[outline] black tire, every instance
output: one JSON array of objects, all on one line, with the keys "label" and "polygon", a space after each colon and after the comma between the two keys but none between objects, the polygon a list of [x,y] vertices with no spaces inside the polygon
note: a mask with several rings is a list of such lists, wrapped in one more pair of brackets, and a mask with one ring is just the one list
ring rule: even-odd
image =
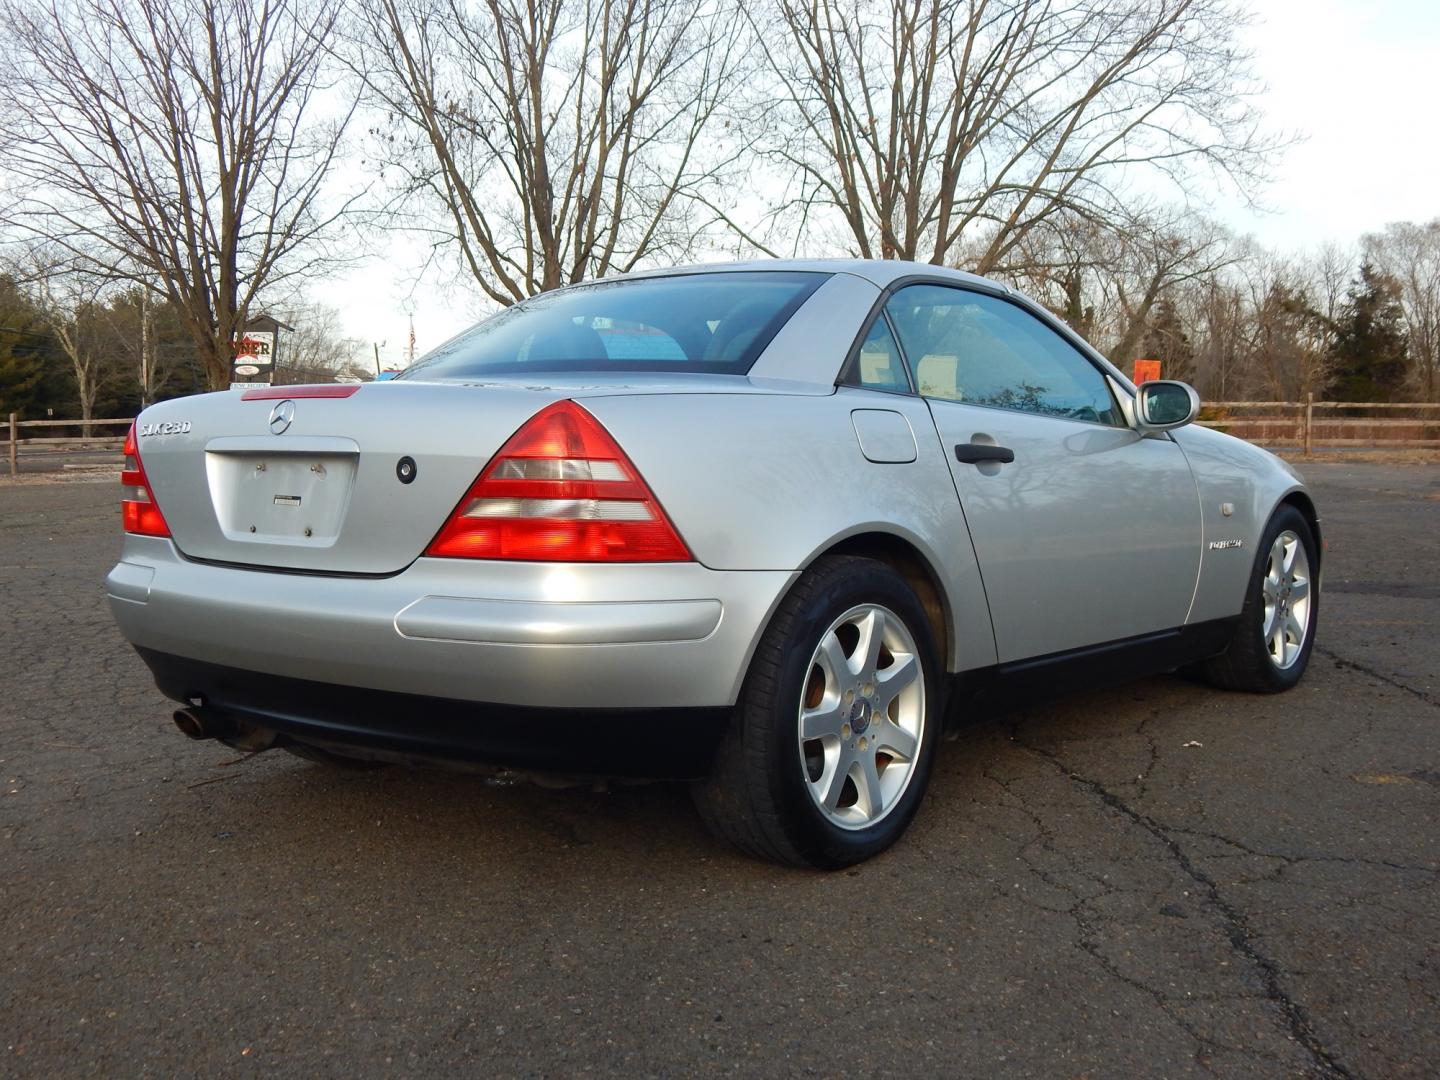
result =
[{"label": "black tire", "polygon": [[[711,832],[749,854],[788,865],[832,869],[854,864],[885,850],[904,832],[923,800],[943,720],[942,682],[934,636],[922,605],[903,577],[886,565],[863,557],[824,557],[802,575],[777,609],[758,646],[710,777],[691,787],[695,803]],[[800,705],[813,677],[811,657],[836,620],[860,605],[876,605],[895,617],[913,641],[923,696],[920,733],[904,790],[872,824],[847,829],[830,821],[811,796],[798,731]],[[884,722],[867,711],[862,718],[865,724]],[[882,753],[882,771],[893,759]]]},{"label": "black tire", "polygon": [[[1219,688],[1256,693],[1277,693],[1291,689],[1303,677],[1312,651],[1318,626],[1320,593],[1318,552],[1313,532],[1306,518],[1293,506],[1286,504],[1278,508],[1264,531],[1247,586],[1245,602],[1231,641],[1225,652],[1200,664],[1197,671],[1206,681]],[[1279,667],[1273,660],[1263,632],[1266,608],[1262,587],[1271,550],[1278,538],[1287,531],[1298,537],[1309,566],[1308,625],[1299,653],[1288,667]]]},{"label": "black tire", "polygon": [[385,764],[380,761],[348,756],[305,743],[290,741],[283,744],[283,749],[295,756],[310,762],[353,771],[368,771],[382,768]]}]

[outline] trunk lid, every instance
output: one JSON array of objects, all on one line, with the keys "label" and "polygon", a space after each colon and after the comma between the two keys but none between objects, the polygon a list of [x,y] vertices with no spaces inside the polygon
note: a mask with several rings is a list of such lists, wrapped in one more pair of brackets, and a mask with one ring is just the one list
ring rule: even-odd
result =
[{"label": "trunk lid", "polygon": [[[176,546],[188,557],[254,566],[327,573],[388,574],[401,570],[420,556],[496,449],[535,412],[570,392],[546,386],[473,386],[403,381],[361,385],[347,397],[247,399],[237,390],[166,401],[146,410],[138,420],[139,454]],[[278,419],[272,432],[271,419],[278,412],[292,412],[287,425]]]}]

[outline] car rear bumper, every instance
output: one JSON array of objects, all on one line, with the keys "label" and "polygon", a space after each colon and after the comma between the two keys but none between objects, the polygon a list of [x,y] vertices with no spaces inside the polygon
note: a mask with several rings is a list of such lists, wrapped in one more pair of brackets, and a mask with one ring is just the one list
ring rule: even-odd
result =
[{"label": "car rear bumper", "polygon": [[268,729],[297,740],[363,756],[375,753],[393,760],[468,762],[547,772],[636,778],[681,779],[705,776],[730,713],[729,708],[649,709],[554,709],[508,706],[342,686],[233,668],[136,647],[163,693],[179,702],[203,701],[207,712],[220,715],[237,726]]},{"label": "car rear bumper", "polygon": [[120,631],[147,657],[151,654],[324,685],[482,704],[547,709],[626,710],[721,708],[733,705],[758,636],[795,573],[714,571],[694,563],[580,565],[420,559],[400,574],[382,577],[331,576],[252,569],[187,560],[168,539],[131,536],[105,584]]}]

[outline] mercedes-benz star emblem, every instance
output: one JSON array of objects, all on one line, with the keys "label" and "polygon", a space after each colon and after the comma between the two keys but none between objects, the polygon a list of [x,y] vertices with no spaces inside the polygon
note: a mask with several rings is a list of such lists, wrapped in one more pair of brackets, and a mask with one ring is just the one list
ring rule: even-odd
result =
[{"label": "mercedes-benz star emblem", "polygon": [[872,712],[870,703],[862,698],[855,701],[850,714],[850,726],[855,734],[863,734],[868,728],[871,722]]},{"label": "mercedes-benz star emblem", "polygon": [[270,413],[269,422],[269,429],[272,434],[278,435],[283,434],[290,426],[295,416],[295,405],[293,400],[286,399],[276,404]]}]

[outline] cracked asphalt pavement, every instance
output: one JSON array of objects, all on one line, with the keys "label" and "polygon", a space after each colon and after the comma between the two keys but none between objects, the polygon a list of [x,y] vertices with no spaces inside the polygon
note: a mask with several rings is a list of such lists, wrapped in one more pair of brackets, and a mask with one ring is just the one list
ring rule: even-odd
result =
[{"label": "cracked asphalt pavement", "polygon": [[656,785],[601,792],[492,787],[472,776],[393,769],[354,774],[273,752],[250,758],[178,735],[144,668],[112,626],[100,581],[119,550],[117,492],[113,483],[0,485],[0,658],[0,1075],[581,1075],[802,1074],[1087,1077],[1436,1077],[1440,1049],[1440,467],[1329,463],[1307,467],[1330,540],[1317,653],[1301,687],[1276,698],[1226,694],[1169,676],[970,723],[943,747],[926,807],[896,849],[851,871],[831,875],[784,870],[737,856],[704,834],[681,787]]}]

